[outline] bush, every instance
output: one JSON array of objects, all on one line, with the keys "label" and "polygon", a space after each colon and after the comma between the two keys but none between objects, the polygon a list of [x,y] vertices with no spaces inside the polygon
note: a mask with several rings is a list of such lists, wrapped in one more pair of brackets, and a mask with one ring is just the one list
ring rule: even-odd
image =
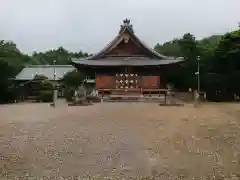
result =
[{"label": "bush", "polygon": [[52,91],[40,91],[39,93],[39,97],[40,101],[45,102],[52,102],[53,100],[53,96]]},{"label": "bush", "polygon": [[88,97],[87,95],[87,100],[92,102],[95,103],[101,102],[101,98],[97,96],[93,96],[89,95]]},{"label": "bush", "polygon": [[66,87],[75,87],[75,88],[79,86],[83,82],[84,78],[84,75],[77,71],[73,71],[68,73],[63,77],[62,82]]},{"label": "bush", "polygon": [[36,100],[38,101],[45,102],[52,102],[53,100],[53,85],[50,81],[46,80],[42,80],[39,85],[38,94],[37,92],[38,96]]},{"label": "bush", "polygon": [[11,88],[7,89],[5,91],[5,89],[0,91],[1,95],[0,100],[0,104],[3,103],[12,103],[16,100],[18,96],[16,95],[18,95],[16,90]]},{"label": "bush", "polygon": [[43,80],[42,82],[41,80],[40,87],[40,91],[52,91],[53,90],[53,86],[52,82],[51,82],[47,80]]},{"label": "bush", "polygon": [[73,88],[67,88],[66,90],[65,88],[64,95],[65,99],[69,102],[71,102],[73,100],[74,90]]}]

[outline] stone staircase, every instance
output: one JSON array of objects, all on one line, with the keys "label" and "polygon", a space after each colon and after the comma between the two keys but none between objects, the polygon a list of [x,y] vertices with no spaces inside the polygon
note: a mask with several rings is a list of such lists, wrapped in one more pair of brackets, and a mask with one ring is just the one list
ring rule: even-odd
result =
[{"label": "stone staircase", "polygon": [[165,98],[164,96],[144,96],[137,94],[133,95],[135,94],[127,94],[123,95],[111,95],[103,97],[103,101],[106,102],[158,102],[156,103],[164,102]]}]

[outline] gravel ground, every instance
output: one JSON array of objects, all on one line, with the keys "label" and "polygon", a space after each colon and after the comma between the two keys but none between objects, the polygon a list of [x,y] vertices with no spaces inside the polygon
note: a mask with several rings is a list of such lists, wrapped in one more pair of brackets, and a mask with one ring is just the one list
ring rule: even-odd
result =
[{"label": "gravel ground", "polygon": [[183,107],[162,107],[152,103],[101,103],[86,107],[69,107],[62,105],[56,108],[52,108],[47,104],[21,104],[0,106],[0,179],[9,179],[22,176],[29,177],[47,177],[51,179],[63,177],[84,177],[88,179],[101,179],[106,176],[110,179],[134,178],[165,179],[172,179],[176,178],[189,179],[197,178],[210,179],[240,179],[240,108],[239,104],[205,104],[196,109],[190,104]]}]

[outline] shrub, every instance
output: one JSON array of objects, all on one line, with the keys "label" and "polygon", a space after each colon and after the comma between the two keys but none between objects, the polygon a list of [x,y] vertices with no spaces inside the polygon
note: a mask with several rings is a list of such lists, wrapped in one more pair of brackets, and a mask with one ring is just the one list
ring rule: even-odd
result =
[{"label": "shrub", "polygon": [[11,88],[11,87],[7,89],[1,89],[0,92],[2,97],[0,99],[0,104],[3,103],[13,103],[18,97],[18,93],[17,88]]},{"label": "shrub", "polygon": [[84,75],[77,71],[73,71],[68,73],[63,77],[62,82],[66,87],[75,87],[75,88],[79,86],[83,82],[84,78]]},{"label": "shrub", "polygon": [[53,100],[53,85],[50,81],[46,80],[42,80],[44,81],[41,81],[39,91],[38,100],[44,102],[52,102]]},{"label": "shrub", "polygon": [[49,79],[45,76],[43,75],[36,75],[34,78],[35,81],[41,81]]},{"label": "shrub", "polygon": [[95,103],[101,102],[101,98],[97,96],[93,96],[89,95],[88,97],[87,95],[87,100],[92,102]]},{"label": "shrub", "polygon": [[65,99],[69,102],[71,102],[73,99],[74,92],[74,88],[67,88],[66,90],[65,88],[64,95]]},{"label": "shrub", "polygon": [[53,89],[53,83],[47,80],[43,80],[42,82],[41,80],[40,87],[40,91],[52,91]]},{"label": "shrub", "polygon": [[50,91],[40,91],[39,93],[39,97],[40,101],[45,102],[52,102],[53,100],[53,94],[52,93],[54,92]]}]

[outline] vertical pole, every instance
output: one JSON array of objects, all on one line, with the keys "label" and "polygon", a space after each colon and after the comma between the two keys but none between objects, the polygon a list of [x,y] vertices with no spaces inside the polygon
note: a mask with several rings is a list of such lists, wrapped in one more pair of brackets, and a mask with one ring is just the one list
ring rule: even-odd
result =
[{"label": "vertical pole", "polygon": [[56,83],[55,85],[56,81],[56,71],[55,66],[56,60],[53,60],[54,69],[52,70],[54,70],[53,75],[53,81],[54,79],[53,86],[53,106],[56,107]]},{"label": "vertical pole", "polygon": [[200,56],[198,56],[197,59],[197,70],[198,84],[198,93],[200,96]]},{"label": "vertical pole", "polygon": [[197,76],[197,89],[194,94],[194,106],[197,107],[197,103],[199,103],[200,97],[200,56],[197,56],[197,72],[195,73]]}]

